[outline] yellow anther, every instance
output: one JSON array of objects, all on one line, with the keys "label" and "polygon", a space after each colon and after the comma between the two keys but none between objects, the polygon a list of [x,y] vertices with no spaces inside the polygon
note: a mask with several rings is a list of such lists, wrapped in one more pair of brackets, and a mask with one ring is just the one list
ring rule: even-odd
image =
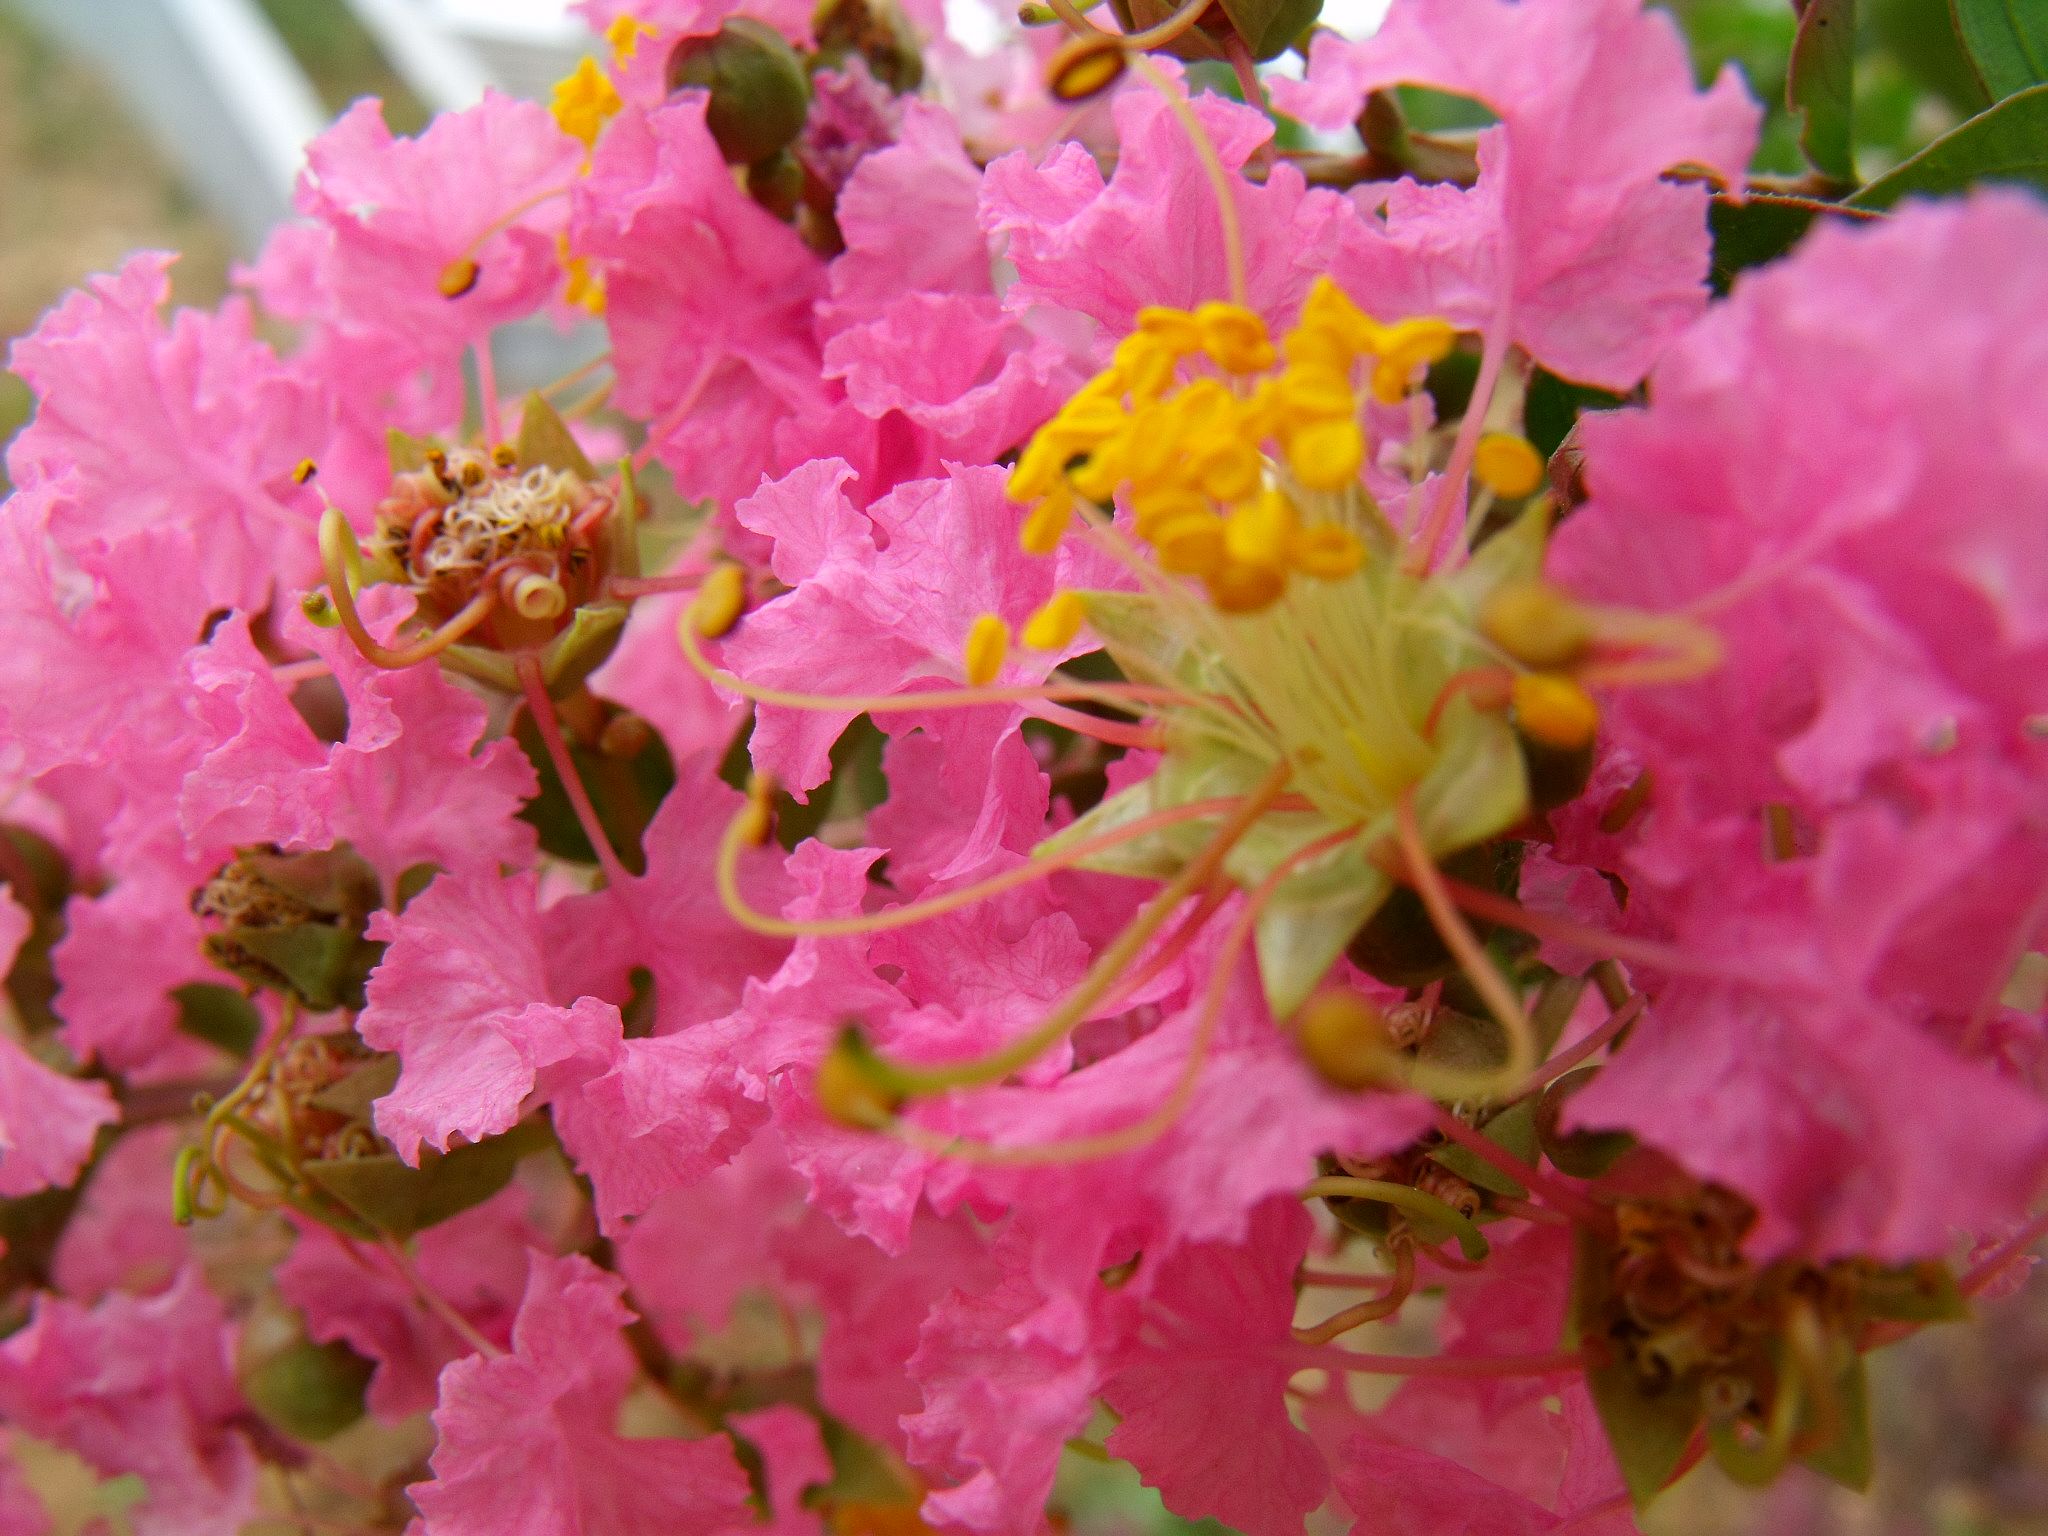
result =
[{"label": "yellow anther", "polygon": [[1203,349],[1220,367],[1239,374],[1261,372],[1273,365],[1276,356],[1261,316],[1243,306],[1220,302],[1202,304],[1195,314]]},{"label": "yellow anther", "polygon": [[1212,515],[1213,509],[1207,498],[1192,490],[1180,487],[1168,486],[1154,489],[1150,488],[1133,495],[1131,502],[1137,534],[1149,542],[1161,528],[1184,517]]},{"label": "yellow anther", "polygon": [[706,638],[718,638],[729,632],[738,621],[744,609],[746,594],[745,570],[739,564],[723,563],[716,566],[705,576],[685,617],[696,633]]},{"label": "yellow anther", "polygon": [[1511,583],[1497,590],[1488,600],[1479,618],[1482,632],[1511,657],[1530,667],[1549,670],[1567,666],[1580,658],[1594,639],[1591,618],[1565,594],[1539,579]]},{"label": "yellow anther", "polygon": [[1071,103],[1085,100],[1108,88],[1122,76],[1128,64],[1121,38],[1097,32],[1072,37],[1057,50],[1045,67],[1048,92],[1057,100]]},{"label": "yellow anther", "polygon": [[493,463],[503,470],[513,468],[518,462],[517,448],[508,443],[499,443],[492,448],[490,456]]},{"label": "yellow anther", "polygon": [[1499,496],[1517,498],[1528,495],[1542,483],[1545,467],[1543,459],[1531,443],[1516,434],[1495,432],[1483,434],[1477,445],[1472,472],[1479,482]]},{"label": "yellow anther", "polygon": [[1282,340],[1282,353],[1290,363],[1325,368],[1340,372],[1347,370],[1355,360],[1357,351],[1346,338],[1328,327],[1304,323],[1291,331]]},{"label": "yellow anther", "polygon": [[1599,725],[1599,706],[1575,680],[1557,673],[1529,672],[1518,674],[1513,684],[1512,699],[1517,727],[1532,740],[1562,750],[1576,750],[1591,742]]},{"label": "yellow anther", "polygon": [[1049,425],[1049,430],[1059,437],[1076,444],[1091,446],[1111,436],[1125,424],[1128,415],[1114,399],[1085,391],[1066,402]]},{"label": "yellow anther", "polygon": [[1140,310],[1137,316],[1137,327],[1140,332],[1158,340],[1179,356],[1187,356],[1203,349],[1202,332],[1193,315],[1182,310],[1161,306],[1149,306]]},{"label": "yellow anther", "polygon": [[1447,321],[1431,318],[1419,318],[1376,329],[1372,349],[1379,358],[1373,373],[1372,387],[1375,398],[1386,404],[1397,404],[1405,397],[1414,374],[1447,356],[1456,342],[1456,331]]},{"label": "yellow anther", "polygon": [[1353,353],[1370,349],[1378,331],[1374,322],[1326,275],[1316,279],[1304,303],[1299,329],[1318,333],[1322,339],[1340,342]]},{"label": "yellow anther", "polygon": [[1149,536],[1162,568],[1173,574],[1207,577],[1220,568],[1225,558],[1225,528],[1221,517],[1206,511],[1177,517],[1162,524]]},{"label": "yellow anther", "polygon": [[1172,347],[1158,338],[1141,331],[1125,337],[1117,346],[1114,355],[1115,365],[1124,378],[1127,391],[1134,400],[1152,400],[1161,395],[1173,380],[1179,357]]},{"label": "yellow anther", "polygon": [[1225,519],[1226,549],[1231,565],[1255,565],[1285,571],[1295,536],[1300,526],[1298,513],[1287,497],[1277,491],[1270,491],[1233,509]]},{"label": "yellow anther", "polygon": [[1103,447],[1067,472],[1067,477],[1074,491],[1091,501],[1107,504],[1126,475],[1122,455],[1116,451],[1117,443],[1105,443]]},{"label": "yellow anther", "polygon": [[561,129],[590,148],[606,122],[621,109],[623,103],[609,76],[594,59],[586,56],[579,63],[576,70],[556,83],[552,93],[551,112]]},{"label": "yellow anther", "polygon": [[480,277],[480,266],[474,258],[461,257],[449,263],[440,273],[437,284],[439,292],[446,298],[455,299],[464,296],[475,287]]},{"label": "yellow anther", "polygon": [[852,1030],[847,1030],[820,1063],[815,1084],[819,1106],[828,1117],[850,1128],[872,1130],[886,1126],[901,1106],[902,1096],[881,1083],[869,1063],[869,1054]]},{"label": "yellow anther", "polygon": [[317,463],[309,457],[300,460],[293,470],[291,478],[296,485],[304,485],[313,479],[317,473]]},{"label": "yellow anther", "polygon": [[1302,1007],[1294,1022],[1295,1041],[1305,1061],[1327,1084],[1354,1092],[1388,1081],[1394,1046],[1384,1013],[1367,999],[1348,991],[1330,990],[1319,994]]},{"label": "yellow anther", "polygon": [[1289,413],[1310,418],[1347,418],[1356,415],[1357,403],[1348,379],[1341,369],[1323,363],[1295,363],[1280,376],[1274,391],[1277,403]]},{"label": "yellow anther", "polygon": [[1362,567],[1366,556],[1363,544],[1350,529],[1334,524],[1323,524],[1297,531],[1290,548],[1291,565],[1302,573],[1322,580],[1339,580],[1349,576]]},{"label": "yellow anther", "polygon": [[1298,428],[1290,437],[1287,445],[1289,466],[1304,486],[1314,490],[1336,491],[1354,483],[1364,459],[1365,445],[1363,433],[1356,421],[1347,417],[1339,420],[1318,421]]},{"label": "yellow anther", "polygon": [[1226,502],[1242,500],[1257,492],[1263,480],[1263,460],[1255,447],[1247,442],[1222,442],[1202,453],[1192,467],[1202,490],[1216,500]]},{"label": "yellow anther", "polygon": [[602,276],[593,273],[586,258],[565,254],[562,263],[566,279],[563,297],[566,302],[594,316],[603,316],[606,308],[606,292]]},{"label": "yellow anther", "polygon": [[974,686],[984,686],[994,681],[1007,657],[1010,641],[1010,631],[1006,622],[994,613],[984,613],[976,619],[970,629],[964,648],[964,672],[967,682]]},{"label": "yellow anther", "polygon": [[1057,485],[1066,460],[1070,455],[1049,431],[1041,431],[1033,437],[1020,456],[1006,483],[1006,493],[1011,500],[1021,503],[1032,502],[1051,493]]},{"label": "yellow anther", "polygon": [[1240,614],[1256,612],[1269,606],[1281,596],[1285,589],[1285,573],[1274,567],[1227,562],[1204,580],[1213,605],[1226,613]]},{"label": "yellow anther", "polygon": [[746,803],[735,818],[734,833],[737,840],[746,846],[763,846],[771,839],[774,824],[773,807],[775,788],[773,780],[758,772],[749,776]]},{"label": "yellow anther", "polygon": [[1070,526],[1074,515],[1073,494],[1063,485],[1056,485],[1053,490],[1039,500],[1020,528],[1019,542],[1025,553],[1047,557],[1056,551]]},{"label": "yellow anther", "polygon": [[627,14],[621,14],[605,29],[604,36],[613,51],[615,58],[622,62],[628,61],[635,55],[641,37],[652,38],[658,35],[656,29],[638,18]]},{"label": "yellow anther", "polygon": [[1078,595],[1072,592],[1058,592],[1038,609],[1024,627],[1021,638],[1024,645],[1033,650],[1050,652],[1063,650],[1076,639],[1085,618],[1084,606]]}]

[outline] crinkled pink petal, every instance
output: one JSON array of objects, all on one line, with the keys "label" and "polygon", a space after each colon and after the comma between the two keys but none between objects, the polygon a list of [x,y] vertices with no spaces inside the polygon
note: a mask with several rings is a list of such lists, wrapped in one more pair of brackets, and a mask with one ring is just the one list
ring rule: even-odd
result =
[{"label": "crinkled pink petal", "polygon": [[38,395],[37,415],[7,449],[10,474],[22,486],[67,479],[72,495],[51,517],[50,534],[69,549],[156,529],[182,529],[191,533],[198,555],[196,575],[215,605],[262,606],[275,582],[298,583],[315,568],[312,520],[318,502],[292,484],[292,467],[322,445],[327,412],[321,394],[254,336],[248,304],[231,298],[216,314],[184,309],[164,323],[172,255],[144,252],[67,297],[9,351],[9,365]]},{"label": "crinkled pink petal", "polygon": [[1243,1248],[1196,1247],[1178,1252],[1157,1273],[1137,1336],[1114,1356],[1102,1398],[1120,1418],[1106,1448],[1134,1464],[1147,1484],[1159,1488],[1168,1509],[1187,1519],[1214,1519],[1249,1536],[1295,1536],[1329,1489],[1329,1475],[1320,1453],[1289,1416],[1286,1388],[1297,1367],[1291,1361],[1295,1276],[1314,1226],[1298,1199],[1290,1195],[1264,1203],[1253,1215]]},{"label": "crinkled pink petal", "polygon": [[[324,1342],[338,1340],[377,1365],[367,1391],[367,1407],[381,1418],[396,1420],[434,1407],[438,1377],[445,1364],[473,1353],[474,1346],[422,1302],[418,1292],[376,1248],[346,1243],[325,1227],[301,1224],[290,1254],[275,1271],[279,1297],[301,1312],[309,1338]],[[515,1186],[418,1234],[413,1243],[412,1267],[429,1288],[479,1334],[501,1347],[508,1343],[519,1302],[521,1269],[540,1234],[526,1214],[527,1193]]]},{"label": "crinkled pink petal", "polygon": [[145,1293],[160,1290],[173,1279],[190,1251],[191,1233],[177,1226],[165,1191],[171,1187],[176,1156],[188,1138],[183,1125],[161,1122],[127,1129],[96,1162],[79,1202],[60,1236],[50,1269],[55,1289],[72,1299],[90,1303],[115,1290]]},{"label": "crinkled pink petal", "polygon": [[139,1474],[148,1492],[131,1517],[138,1536],[234,1536],[256,1512],[258,1460],[239,1427],[247,1413],[232,1372],[233,1329],[197,1270],[188,1267],[169,1290],[145,1299],[114,1293],[90,1308],[46,1295],[37,1298],[29,1322],[0,1345],[0,1413],[14,1428],[78,1454],[105,1476]]},{"label": "crinkled pink petal", "polygon": [[794,232],[740,192],[704,125],[705,98],[690,91],[648,114],[629,109],[610,125],[573,197],[572,245],[604,272],[619,408],[650,423],[651,439],[685,495],[730,501],[753,489],[762,471],[776,464],[773,435],[784,418],[829,406],[809,312],[824,284],[823,265]]},{"label": "crinkled pink petal", "polygon": [[[769,1517],[764,1528],[776,1536],[816,1536],[824,1529],[819,1515],[802,1501],[807,1490],[832,1482],[835,1474],[816,1418],[795,1407],[783,1404],[732,1415],[729,1421],[735,1435],[752,1445],[761,1457],[765,1468]],[[763,1522],[748,1520],[737,1531],[763,1532]]]},{"label": "crinkled pink petal", "polygon": [[443,1371],[434,1422],[441,1439],[431,1459],[434,1477],[407,1490],[424,1519],[425,1536],[557,1536],[571,1532],[604,1532],[611,1536],[709,1536],[735,1525],[750,1524],[749,1483],[724,1436],[694,1440],[622,1438],[614,1429],[619,1407],[638,1369],[620,1331],[633,1317],[620,1301],[624,1283],[577,1255],[557,1259],[534,1253],[508,1354],[459,1360]]},{"label": "crinkled pink petal", "polygon": [[510,1129],[547,1068],[581,1063],[585,1076],[614,1052],[622,1028],[616,1006],[587,996],[566,1007],[551,1003],[538,929],[533,875],[445,874],[438,878],[400,914],[377,913],[369,934],[390,944],[367,986],[367,1005],[357,1019],[358,1032],[374,1049],[397,1051],[403,1064],[397,1088],[376,1103],[376,1127],[407,1162],[417,1162],[422,1142],[445,1150],[456,1135],[474,1141]]},{"label": "crinkled pink petal", "polygon": [[[1119,92],[1113,103],[1119,146],[1116,170],[1106,183],[1094,159],[1080,144],[1063,143],[1038,166],[1020,151],[991,165],[983,181],[980,218],[989,235],[1002,237],[1018,276],[1003,295],[1013,312],[1040,305],[1076,311],[1098,321],[1112,340],[1133,330],[1138,310],[1148,305],[1187,307],[1233,297],[1213,190],[1178,118],[1149,86]],[[1205,93],[1191,103],[1233,184],[1236,210],[1243,231],[1248,302],[1269,319],[1291,319],[1353,211],[1336,193],[1308,189],[1298,170],[1284,161],[1274,166],[1261,186],[1236,175],[1272,131],[1270,120],[1256,111]]]}]

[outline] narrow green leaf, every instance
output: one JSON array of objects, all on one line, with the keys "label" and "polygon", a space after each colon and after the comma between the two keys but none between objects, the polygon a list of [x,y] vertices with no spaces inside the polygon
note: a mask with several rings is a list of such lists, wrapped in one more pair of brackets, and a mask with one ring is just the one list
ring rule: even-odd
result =
[{"label": "narrow green leaf", "polygon": [[1791,58],[1786,104],[1803,118],[1800,143],[1810,163],[1822,174],[1846,185],[1854,185],[1852,122],[1853,115],[1856,0],[1794,0],[1800,14]]},{"label": "narrow green leaf", "polygon": [[305,1174],[328,1194],[376,1228],[402,1239],[489,1199],[508,1183],[519,1159],[547,1143],[550,1135],[544,1122],[528,1121],[501,1135],[476,1144],[458,1147],[446,1154],[424,1153],[419,1168],[408,1167],[394,1155],[309,1161],[304,1166]]},{"label": "narrow green leaf", "polygon": [[2017,181],[2048,190],[2048,83],[2024,89],[1965,122],[1847,199],[1850,206],[1885,209],[1909,195],[1936,196],[1956,194],[1982,181]]},{"label": "narrow green leaf", "polygon": [[597,472],[575,439],[568,425],[545,397],[536,391],[528,394],[522,408],[521,425],[516,446],[519,464],[523,469],[543,465],[556,470],[576,473],[588,484],[598,480]]},{"label": "narrow green leaf", "polygon": [[1948,0],[1951,17],[1974,70],[1993,101],[2000,101],[2028,88],[2048,83],[2048,6],[2037,0]]},{"label": "narrow green leaf", "polygon": [[1221,6],[1256,60],[1264,61],[1276,57],[1315,23],[1322,9],[1322,0],[1220,0]]}]

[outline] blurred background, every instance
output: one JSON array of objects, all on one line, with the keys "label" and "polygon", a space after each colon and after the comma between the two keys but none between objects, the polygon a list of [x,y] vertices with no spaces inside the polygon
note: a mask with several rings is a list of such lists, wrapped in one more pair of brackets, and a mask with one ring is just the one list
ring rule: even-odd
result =
[{"label": "blurred background", "polygon": [[[489,84],[540,98],[585,48],[585,34],[559,0],[0,0],[0,341],[25,333],[65,290],[141,247],[181,250],[173,287],[178,303],[210,306],[229,288],[231,268],[284,212],[303,143],[359,95],[380,96],[394,131],[415,132],[433,111],[468,104]],[[1646,1527],[1656,1536],[1822,1536],[2048,1536],[2048,1307],[2036,1287],[1983,1308],[1974,1326],[1933,1328],[1872,1360],[1879,1475],[1865,1498],[1790,1479],[1765,1496],[1740,1493],[1711,1471],[1695,1475],[1658,1505]],[[1984,100],[1951,34],[1945,0],[1865,0],[1858,35],[1858,166],[1872,176],[1957,123]],[[1785,67],[1795,20],[1790,0],[1672,0],[1704,79],[1734,59],[1770,110],[1758,173],[1797,173],[1796,126],[1783,110]],[[1079,1530],[1135,1533],[1181,1529],[1127,1471],[1070,1459],[1058,1511]],[[948,15],[963,43],[991,46],[999,21],[983,0],[954,0]],[[1356,34],[1375,26],[1387,0],[1332,0],[1324,20]],[[33,404],[19,379],[0,371],[0,443],[28,417]]]}]

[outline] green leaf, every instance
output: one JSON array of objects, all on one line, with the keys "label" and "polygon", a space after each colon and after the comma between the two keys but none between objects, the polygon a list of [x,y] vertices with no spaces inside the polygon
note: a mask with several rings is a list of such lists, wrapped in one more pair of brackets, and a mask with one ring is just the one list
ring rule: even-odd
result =
[{"label": "green leaf", "polygon": [[1832,1440],[1799,1458],[1805,1465],[1854,1492],[1866,1491],[1874,1469],[1866,1370],[1863,1355],[1852,1355],[1849,1364],[1835,1382],[1836,1400],[1842,1423]]},{"label": "green leaf", "polygon": [[425,1152],[417,1169],[406,1165],[394,1155],[309,1161],[302,1166],[308,1178],[371,1226],[400,1239],[433,1226],[492,1197],[509,1182],[518,1160],[546,1144],[551,1136],[545,1124],[536,1120],[522,1123],[505,1134],[442,1154]]},{"label": "green leaf", "polygon": [[1322,9],[1322,0],[1221,0],[1222,9],[1246,44],[1255,60],[1263,61],[1275,58],[1315,23]]},{"label": "green leaf", "polygon": [[559,471],[574,472],[588,484],[598,480],[597,471],[576,441],[565,421],[543,395],[536,391],[527,396],[522,409],[521,425],[515,449],[521,468],[543,465]]},{"label": "green leaf", "polygon": [[1714,239],[1710,276],[1717,291],[1725,295],[1740,272],[1775,259],[1789,251],[1810,227],[1819,210],[1832,206],[1808,199],[1771,197],[1753,194],[1740,203],[1717,198],[1710,204],[1709,221]]},{"label": "green leaf", "polygon": [[1965,122],[1848,198],[1848,206],[1887,209],[1908,195],[1940,196],[1958,193],[1981,181],[2017,181],[2048,190],[2048,83],[2024,89]]},{"label": "green leaf", "polygon": [[248,998],[239,991],[214,983],[189,983],[173,989],[170,995],[179,1007],[178,1030],[239,1057],[247,1054],[261,1033],[261,1016]]},{"label": "green leaf", "polygon": [[312,1105],[366,1123],[370,1120],[372,1103],[392,1091],[400,1074],[400,1058],[394,1053],[381,1053],[368,1059],[341,1078],[312,1095],[309,1100]]},{"label": "green leaf", "polygon": [[304,1338],[266,1360],[247,1374],[242,1383],[245,1396],[262,1417],[294,1439],[315,1442],[329,1438],[361,1419],[365,1411],[365,1392],[375,1365],[341,1341],[319,1344]]},{"label": "green leaf", "polygon": [[223,930],[222,936],[281,975],[307,1006],[318,1013],[343,1005],[361,1006],[364,983],[381,956],[384,945],[361,938],[360,933],[344,927],[309,922],[276,928],[234,926]]},{"label": "green leaf", "polygon": [[1845,185],[1854,185],[1852,121],[1855,75],[1856,0],[1795,0],[1801,14],[1793,46],[1788,84],[1788,106],[1803,116],[1800,144],[1810,162],[1822,174]]},{"label": "green leaf", "polygon": [[1682,1387],[1660,1392],[1648,1392],[1633,1370],[1608,1344],[1606,1321],[1613,1300],[1608,1287],[1609,1253],[1599,1237],[1582,1229],[1577,1235],[1570,1321],[1571,1338],[1597,1363],[1587,1366],[1587,1385],[1633,1501],[1639,1509],[1661,1492],[1679,1465],[1702,1415],[1696,1393]]},{"label": "green leaf", "polygon": [[[1432,1150],[1428,1157],[1481,1190],[1514,1198],[1523,1198],[1528,1193],[1522,1185],[1461,1144],[1450,1143]],[[1536,1147],[1533,1099],[1525,1099],[1490,1119],[1481,1129],[1483,1135],[1525,1163],[1534,1162]],[[1486,1065],[1497,1064],[1499,1055]]]},{"label": "green leaf", "polygon": [[1950,15],[1976,74],[1993,100],[2002,100],[2028,88],[2048,83],[2048,7],[2035,0],[1949,0]]}]

